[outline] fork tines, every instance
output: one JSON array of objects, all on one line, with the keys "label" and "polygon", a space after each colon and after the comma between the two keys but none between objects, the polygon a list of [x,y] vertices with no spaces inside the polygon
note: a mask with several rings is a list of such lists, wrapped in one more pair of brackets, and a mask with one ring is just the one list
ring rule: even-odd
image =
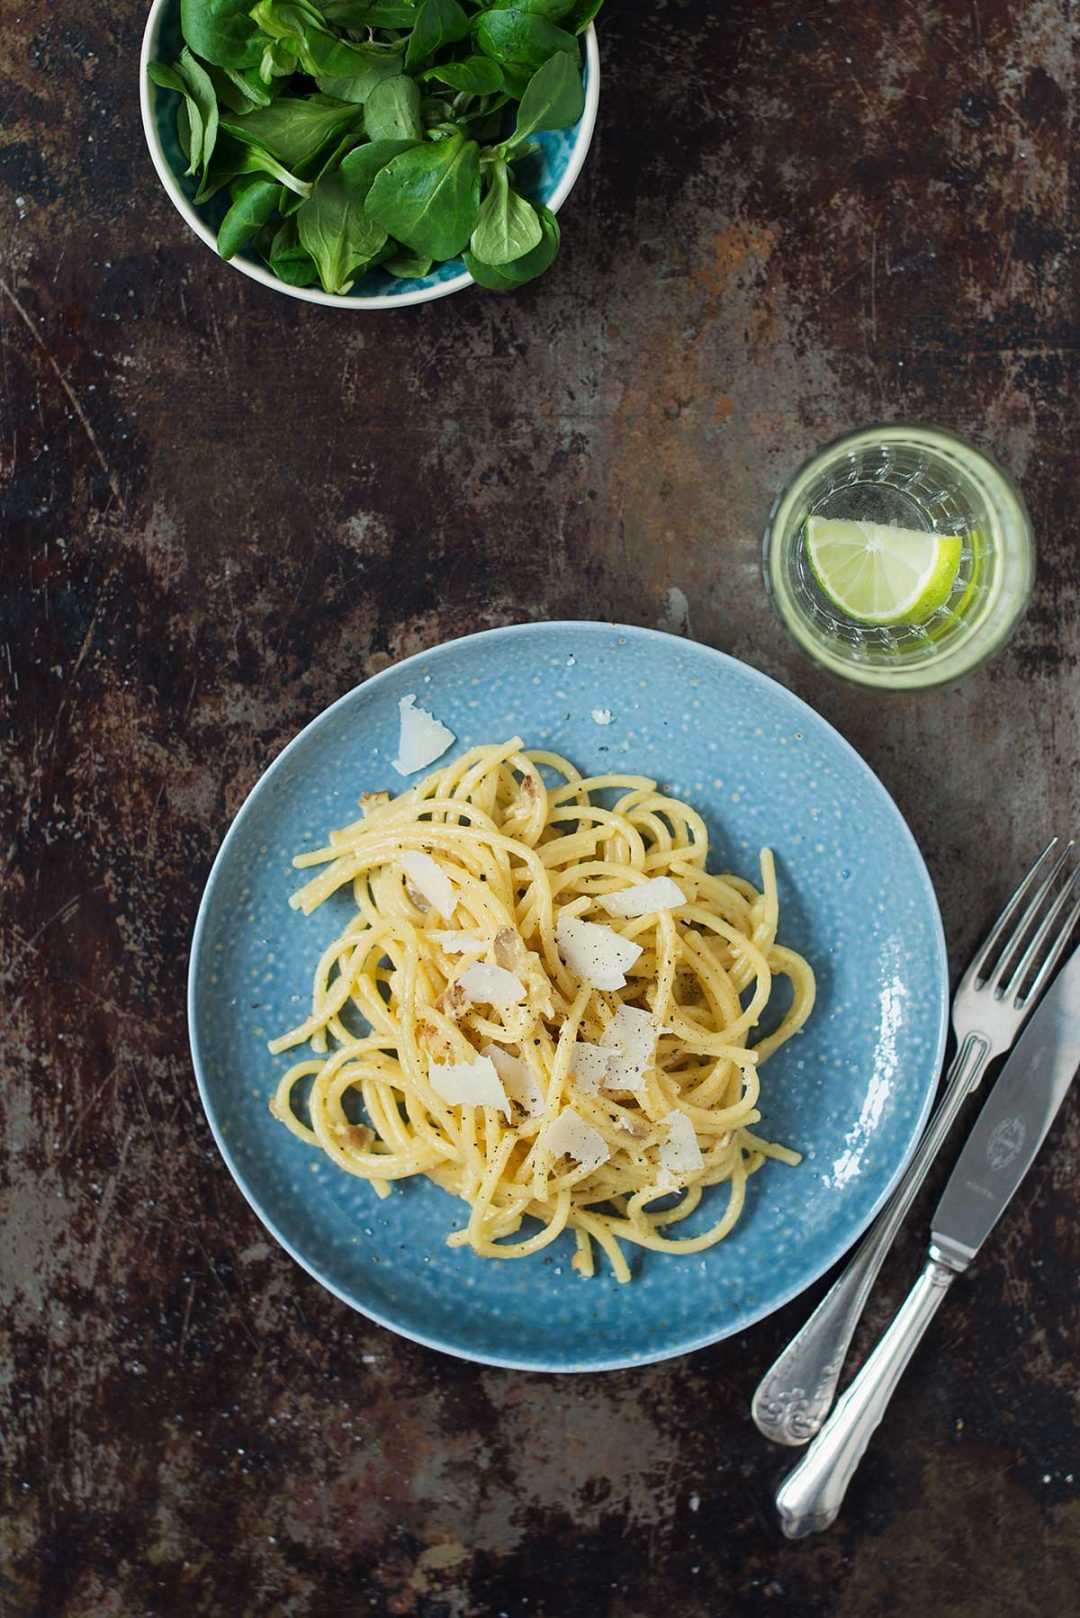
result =
[{"label": "fork tines", "polygon": [[970,969],[971,984],[979,990],[989,989],[996,999],[1009,1001],[1017,1008],[1025,1007],[1045,986],[1080,919],[1080,863],[1075,842],[1054,837],[1035,862],[1002,911]]}]

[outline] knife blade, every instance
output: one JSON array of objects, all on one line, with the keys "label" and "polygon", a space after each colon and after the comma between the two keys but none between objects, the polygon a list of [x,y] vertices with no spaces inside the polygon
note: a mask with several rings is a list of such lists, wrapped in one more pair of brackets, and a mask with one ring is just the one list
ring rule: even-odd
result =
[{"label": "knife blade", "polygon": [[996,1224],[1034,1160],[1080,1066],[1080,950],[1076,948],[1035,1011],[994,1086],[966,1142],[932,1219],[932,1245],[953,1269],[966,1269]]}]

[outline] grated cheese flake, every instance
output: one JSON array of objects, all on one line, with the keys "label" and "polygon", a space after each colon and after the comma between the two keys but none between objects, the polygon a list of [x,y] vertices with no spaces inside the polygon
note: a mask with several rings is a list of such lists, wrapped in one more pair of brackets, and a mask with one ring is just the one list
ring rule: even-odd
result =
[{"label": "grated cheese flake", "polygon": [[642,948],[606,926],[582,921],[574,917],[562,917],[556,926],[555,939],[565,964],[574,975],[598,989],[610,991],[624,987],[626,983],[625,971],[642,955]]},{"label": "grated cheese flake", "polygon": [[400,855],[400,864],[414,887],[435,911],[445,920],[451,919],[457,900],[456,890],[450,880],[431,856],[421,851],[407,850]]},{"label": "grated cheese flake", "polygon": [[573,1108],[565,1108],[554,1121],[547,1125],[541,1136],[541,1143],[555,1157],[567,1155],[573,1158],[583,1167],[594,1169],[610,1158],[610,1151],[602,1135],[585,1121]]},{"label": "grated cheese flake", "polygon": [[590,1094],[597,1094],[608,1069],[610,1052],[595,1044],[579,1041],[573,1047],[570,1062],[570,1069],[580,1091]]},{"label": "grated cheese flake", "polygon": [[602,726],[610,725],[613,721],[613,715],[610,709],[603,708],[594,708],[591,712],[591,716],[593,720],[597,725]]},{"label": "grated cheese flake", "polygon": [[500,1006],[509,1006],[519,1004],[525,999],[526,987],[516,975],[499,966],[478,962],[467,967],[457,980],[472,1001]]},{"label": "grated cheese flake", "polygon": [[437,1095],[451,1106],[461,1105],[490,1107],[502,1111],[509,1122],[511,1116],[509,1100],[491,1058],[481,1055],[471,1062],[443,1064],[430,1061],[428,1073],[429,1080]]},{"label": "grated cheese flake", "polygon": [[427,936],[434,940],[448,955],[459,955],[473,952],[482,953],[487,947],[486,941],[466,931],[458,930],[443,930],[431,929]]},{"label": "grated cheese flake", "polygon": [[411,693],[399,701],[400,731],[398,757],[392,761],[393,767],[400,775],[407,776],[422,769],[439,758],[456,739],[455,734],[427,710],[415,707],[416,697]]},{"label": "grated cheese flake", "polygon": [[496,1045],[490,1042],[483,1050],[482,1055],[490,1059],[511,1099],[519,1103],[529,1116],[539,1116],[545,1111],[545,1099],[544,1094],[534,1074],[525,1061]]},{"label": "grated cheese flake", "polygon": [[620,918],[632,918],[661,911],[673,910],[687,903],[685,893],[671,877],[662,876],[647,880],[643,883],[601,897],[599,903],[610,915]]},{"label": "grated cheese flake", "polygon": [[657,1032],[651,1012],[620,1004],[601,1039],[601,1047],[609,1052],[608,1067],[603,1086],[610,1090],[642,1091],[645,1087],[645,1072],[653,1059]]},{"label": "grated cheese flake", "polygon": [[703,1158],[692,1121],[685,1113],[674,1109],[660,1121],[668,1127],[668,1140],[659,1147],[659,1159],[662,1171],[676,1175],[683,1175],[700,1171],[703,1166]]},{"label": "grated cheese flake", "polygon": [[508,970],[512,970],[524,964],[527,952],[524,943],[516,929],[509,927],[502,927],[495,935],[493,951],[496,964]]}]

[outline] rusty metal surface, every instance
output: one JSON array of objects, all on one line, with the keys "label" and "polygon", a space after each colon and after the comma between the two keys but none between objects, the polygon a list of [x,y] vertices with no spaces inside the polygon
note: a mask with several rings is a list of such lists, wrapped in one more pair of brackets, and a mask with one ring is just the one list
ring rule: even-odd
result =
[{"label": "rusty metal surface", "polygon": [[[1071,1106],[976,1272],[956,1290],[829,1536],[792,1547],[776,1531],[770,1489],[788,1462],[756,1437],[746,1411],[754,1381],[806,1310],[800,1301],[739,1339],[669,1366],[561,1381],[474,1369],[391,1338],[326,1295],[267,1240],[215,1154],[189,1074],[183,1000],[186,951],[202,881],[229,819],[272,754],[322,706],[391,658],[488,624],[568,614],[669,625],[748,659],[807,697],[865,753],[907,813],[935,874],[956,966],[1047,829],[1076,823],[1078,729],[1077,214],[1069,189],[1078,106],[1075,10],[1052,0],[735,0],[725,6],[611,0],[603,21],[601,127],[564,219],[564,253],[551,275],[507,302],[475,291],[401,314],[350,315],[300,306],[245,281],[189,236],[155,181],[137,122],[138,5],[10,0],[0,19],[0,462],[4,587],[3,1189],[2,1614],[7,1618],[382,1614],[437,1618],[693,1618],[724,1613],[969,1618],[1073,1611],[1080,1568],[1076,1369],[1080,1111]],[[1038,594],[1012,648],[953,692],[894,699],[848,690],[820,676],[787,646],[759,584],[758,538],[772,493],[801,456],[845,426],[887,416],[933,418],[988,444],[1024,483],[1042,549]],[[915,1263],[916,1219],[871,1315],[879,1326]]]}]

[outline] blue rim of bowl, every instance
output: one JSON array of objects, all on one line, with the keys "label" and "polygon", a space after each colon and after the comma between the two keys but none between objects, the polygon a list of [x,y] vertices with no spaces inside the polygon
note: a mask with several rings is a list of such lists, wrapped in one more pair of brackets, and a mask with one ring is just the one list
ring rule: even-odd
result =
[{"label": "blue rim of bowl", "polygon": [[[686,646],[684,639],[650,628],[591,620],[559,620],[503,626],[456,638],[411,655],[347,691],[300,730],[263,772],[233,819],[210,870],[197,915],[189,960],[187,1010],[191,1055],[200,1098],[216,1144],[241,1193],[270,1234],[310,1276],[343,1303],[394,1334],[455,1358],[510,1370],[560,1374],[577,1374],[630,1369],[683,1356],[737,1335],[777,1311],[818,1281],[865,1233],[896,1189],[923,1135],[937,1090],[938,1082],[930,1083],[908,1144],[885,1187],[859,1227],[824,1251],[812,1274],[739,1319],[731,1330],[709,1331],[696,1338],[639,1357],[621,1356],[556,1366],[532,1359],[471,1352],[410,1329],[379,1311],[362,1305],[336,1284],[290,1242],[261,1207],[256,1190],[249,1185],[219,1127],[201,1057],[196,1024],[196,984],[198,964],[215,888],[258,790],[283,768],[294,750],[362,689],[376,688],[415,661],[429,671],[433,660],[481,642],[538,637],[554,631],[613,634]],[[763,672],[701,642],[694,642],[703,657],[722,666],[736,668],[755,683],[781,691],[808,728],[820,728],[849,756],[883,797],[920,876],[933,922],[936,951],[941,970],[938,1024],[933,1070],[940,1080],[949,1025],[947,946],[935,890],[917,841],[887,789],[856,749],[812,707]]]},{"label": "blue rim of bowl", "polygon": [[[163,10],[175,0],[154,0],[147,17],[140,54],[140,107],[144,135],[156,173],[166,193],[191,230],[212,250],[216,257],[262,285],[302,301],[328,307],[350,309],[400,309],[435,300],[475,284],[473,277],[466,270],[445,282],[411,292],[357,296],[330,294],[319,288],[293,287],[256,262],[238,255],[227,261],[221,260],[216,247],[216,236],[185,195],[161,148],[154,121],[148,67],[155,54],[156,35]],[[599,54],[595,25],[590,23],[584,35],[586,66],[586,103],[568,166],[546,205],[553,214],[560,210],[580,174],[592,143],[598,109],[600,82]]]}]

